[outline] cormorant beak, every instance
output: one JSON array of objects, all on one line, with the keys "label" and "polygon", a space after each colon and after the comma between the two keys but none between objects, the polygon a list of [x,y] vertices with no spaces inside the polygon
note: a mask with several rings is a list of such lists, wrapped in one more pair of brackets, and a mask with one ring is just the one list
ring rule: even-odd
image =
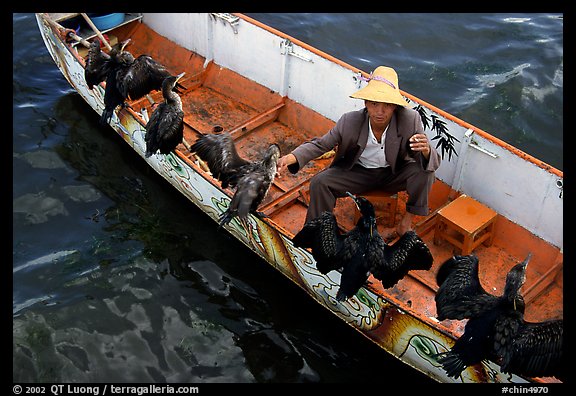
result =
[{"label": "cormorant beak", "polygon": [[[532,255],[531,251],[527,256],[525,260],[523,262],[523,275],[522,284],[524,284],[526,280],[526,270],[529,262],[532,256]],[[514,308],[516,309],[515,303],[514,301]]]},{"label": "cormorant beak", "polygon": [[523,262],[524,266],[524,268],[527,268],[527,266],[532,256],[532,255],[531,251],[530,254],[529,252],[526,258]]},{"label": "cormorant beak", "polygon": [[356,196],[350,193],[351,192],[346,192],[346,194],[350,197],[351,197],[355,204],[358,209],[359,210],[360,210],[357,200]]},{"label": "cormorant beak", "polygon": [[174,89],[177,93],[182,94],[182,92],[186,90],[186,86],[185,88],[183,85],[178,83],[178,81],[187,73],[183,72],[176,76],[175,87]]},{"label": "cormorant beak", "polygon": [[183,72],[179,74],[176,77],[176,82],[178,82],[186,73],[187,72]]},{"label": "cormorant beak", "polygon": [[125,47],[131,42],[131,39],[129,38],[124,41],[123,41],[121,46],[120,51],[124,51]]}]

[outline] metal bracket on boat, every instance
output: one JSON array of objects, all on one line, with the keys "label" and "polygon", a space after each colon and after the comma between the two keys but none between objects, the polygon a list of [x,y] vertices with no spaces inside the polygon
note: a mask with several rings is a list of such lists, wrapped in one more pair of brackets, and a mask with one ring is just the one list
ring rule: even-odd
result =
[{"label": "metal bracket on boat", "polygon": [[210,16],[216,19],[217,18],[221,19],[224,22],[228,22],[231,26],[235,34],[239,33],[238,32],[238,27],[240,18],[229,13],[210,13]]},{"label": "metal bracket on boat", "polygon": [[[498,155],[481,147],[476,143],[474,139],[470,139],[470,141],[468,144],[468,146],[473,148],[483,153],[488,155],[493,158],[498,158]],[[468,129],[464,134],[466,138],[470,138],[473,134],[474,133],[472,129]]]},{"label": "metal bracket on boat", "polygon": [[294,51],[293,43],[288,39],[285,39],[284,41],[280,43],[280,50],[282,55],[283,55],[287,54],[308,62],[312,62],[313,64],[313,60],[295,52]]}]

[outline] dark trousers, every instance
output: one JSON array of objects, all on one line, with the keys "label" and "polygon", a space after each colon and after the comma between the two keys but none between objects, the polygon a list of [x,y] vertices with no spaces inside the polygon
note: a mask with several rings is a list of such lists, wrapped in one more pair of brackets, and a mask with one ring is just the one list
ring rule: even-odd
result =
[{"label": "dark trousers", "polygon": [[323,211],[332,211],[336,203],[336,199],[346,196],[346,191],[356,195],[377,189],[387,192],[394,193],[401,191],[406,191],[408,195],[406,210],[412,214],[424,216],[429,213],[428,200],[429,194],[435,179],[435,173],[424,170],[417,162],[411,162],[400,168],[394,176],[389,167],[383,168],[365,168],[357,164],[349,171],[334,167],[328,168],[314,176],[310,182],[310,204],[307,211],[306,222],[318,217]]}]

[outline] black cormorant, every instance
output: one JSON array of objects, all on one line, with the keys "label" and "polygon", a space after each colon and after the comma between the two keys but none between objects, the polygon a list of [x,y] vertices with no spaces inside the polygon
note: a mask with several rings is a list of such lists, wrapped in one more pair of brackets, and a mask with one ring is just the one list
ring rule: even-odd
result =
[{"label": "black cormorant", "polygon": [[466,367],[480,362],[485,359],[490,359],[500,364],[502,372],[530,376],[561,376],[561,367],[563,320],[557,320],[538,323],[529,323],[524,321],[525,302],[519,291],[526,279],[526,270],[531,254],[524,261],[516,265],[508,272],[502,296],[495,296],[487,292],[481,285],[478,274],[478,259],[475,255],[455,256],[443,263],[437,274],[437,282],[439,286],[435,299],[438,319],[468,319],[463,333],[448,352],[435,355],[449,376],[457,378]]},{"label": "black cormorant", "polygon": [[280,150],[278,144],[271,144],[267,149],[261,160],[249,161],[239,156],[231,135],[227,132],[219,134],[207,134],[202,136],[191,146],[190,151],[195,153],[202,160],[206,162],[213,176],[221,182],[222,188],[232,187],[236,189],[233,196],[228,209],[221,215],[219,220],[220,226],[227,224],[236,216],[243,222],[249,213],[257,214],[263,216],[257,209],[267,194],[276,174],[276,165],[280,155]]},{"label": "black cormorant", "polygon": [[134,100],[140,99],[153,90],[161,90],[163,81],[172,74],[161,64],[148,55],[143,54],[135,58],[130,54],[131,60],[127,57],[126,62],[131,64],[127,68],[122,71],[122,75],[117,79],[118,88],[125,100],[129,99]]},{"label": "black cormorant", "polygon": [[146,151],[145,156],[149,157],[159,150],[161,154],[168,154],[183,140],[184,120],[184,113],[182,109],[182,102],[180,96],[174,91],[177,81],[185,74],[184,72],[176,76],[170,76],[165,79],[162,85],[162,92],[164,99],[154,110],[146,126],[146,134],[145,138],[146,144]]},{"label": "black cormorant", "polygon": [[317,265],[319,271],[325,274],[333,270],[342,269],[340,286],[336,296],[337,300],[343,301],[352,296],[365,284],[371,272],[375,278],[380,280],[385,288],[392,287],[412,269],[430,269],[433,262],[433,258],[427,246],[417,235],[414,231],[406,232],[394,245],[387,245],[377,230],[375,211],[371,202],[363,197],[357,197],[352,194],[347,193],[354,201],[361,213],[360,217],[355,227],[347,233],[341,233],[333,213],[326,211],[316,218],[308,222],[293,238],[293,243],[298,247],[310,248]]},{"label": "black cormorant", "polygon": [[85,71],[84,76],[89,89],[93,89],[93,86],[97,85],[105,81],[109,73],[114,69],[115,59],[113,59],[119,52],[124,50],[125,46],[132,40],[128,39],[119,43],[115,44],[109,54],[101,50],[101,41],[97,38],[91,42],[86,59]]},{"label": "black cormorant", "polygon": [[124,106],[127,99],[136,100],[142,98],[153,90],[161,90],[164,79],[171,76],[170,72],[161,64],[148,55],[142,54],[135,58],[129,51],[124,50],[125,45],[123,45],[120,50],[111,55],[111,72],[108,73],[106,81],[106,88],[104,100],[105,108],[101,118],[101,123],[109,123],[113,110],[120,105]]},{"label": "black cormorant", "polygon": [[93,86],[105,81],[107,76],[111,69],[111,56],[101,49],[100,41],[97,39],[90,43],[90,45],[86,61],[84,76],[89,89],[93,90]]},{"label": "black cormorant", "polygon": [[118,81],[121,81],[124,77],[134,60],[133,55],[123,49],[128,44],[129,40],[126,40],[120,48],[120,49],[111,55],[110,64],[111,68],[106,78],[106,84],[104,98],[104,109],[101,115],[100,122],[102,124],[108,124],[112,116],[114,110],[118,106],[124,106],[126,98],[123,94],[119,87]]}]

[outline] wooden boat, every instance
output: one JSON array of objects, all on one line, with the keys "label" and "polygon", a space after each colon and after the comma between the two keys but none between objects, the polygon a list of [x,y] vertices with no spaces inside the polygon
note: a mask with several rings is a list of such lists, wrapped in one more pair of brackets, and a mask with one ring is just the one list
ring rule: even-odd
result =
[{"label": "wooden boat", "polygon": [[[394,287],[384,290],[378,281],[370,281],[352,298],[343,303],[334,299],[341,275],[337,270],[325,275],[318,272],[309,250],[294,247],[291,238],[302,228],[307,207],[309,178],[330,164],[331,158],[318,158],[296,174],[277,178],[259,209],[269,217],[262,219],[251,215],[246,225],[234,220],[224,228],[301,288],[326,309],[402,362],[440,382],[558,382],[557,378],[526,378],[502,373],[496,363],[488,361],[467,368],[458,379],[449,378],[432,355],[448,350],[463,332],[465,321],[436,319],[434,296],[437,289],[435,274],[440,264],[461,250],[460,231],[450,235],[444,211],[460,196],[470,196],[481,208],[493,214],[490,230],[472,246],[481,263],[481,283],[495,294],[502,293],[505,276],[511,267],[533,253],[522,294],[527,302],[526,320],[539,321],[563,317],[563,172],[408,93],[402,93],[422,115],[429,139],[444,141],[441,152],[443,158],[430,198],[430,215],[416,218],[412,226],[433,251],[434,265],[430,271],[412,271]],[[84,79],[86,40],[105,33],[112,42],[133,39],[128,49],[135,55],[148,54],[166,66],[174,75],[187,72],[180,82],[185,88],[181,95],[185,114],[184,141],[170,154],[145,157],[145,113],[152,114],[150,99],[129,101],[130,107],[116,109],[110,123],[111,128],[160,175],[215,221],[228,206],[233,192],[221,186],[187,148],[201,135],[224,129],[232,134],[241,156],[255,159],[271,143],[278,143],[284,155],[304,141],[324,134],[344,112],[361,108],[364,102],[348,97],[365,83],[358,77],[366,73],[283,33],[241,14],[206,13],[202,14],[126,14],[121,23],[102,32],[95,30],[76,13],[36,15],[43,40],[54,61],[68,81],[99,115],[103,109],[104,83],[92,90],[88,89]],[[339,199],[335,213],[344,230],[354,226],[355,210],[351,199]],[[405,209],[406,196],[399,192],[394,203],[393,221],[399,219]],[[468,221],[476,215],[469,209],[456,211],[455,223]],[[156,102],[162,100],[161,92],[153,91],[149,96]],[[80,21],[80,30],[69,29],[71,20]]]}]

